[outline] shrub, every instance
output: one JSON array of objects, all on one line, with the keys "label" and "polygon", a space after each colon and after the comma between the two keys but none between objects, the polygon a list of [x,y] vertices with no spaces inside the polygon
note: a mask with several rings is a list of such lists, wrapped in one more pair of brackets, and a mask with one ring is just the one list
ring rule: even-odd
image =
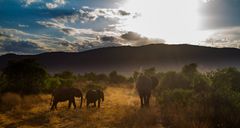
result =
[{"label": "shrub", "polygon": [[4,86],[3,91],[4,92],[14,92],[19,93],[22,95],[26,94],[39,93],[44,86],[45,80],[46,80],[48,75],[44,68],[34,60],[30,59],[23,59],[25,60],[15,61],[9,61],[7,67],[4,68],[2,74],[6,82],[6,86]]},{"label": "shrub", "polygon": [[85,92],[90,89],[99,89],[103,90],[106,89],[106,85],[100,83],[96,84],[98,83],[87,83],[80,89],[84,92]]},{"label": "shrub", "polygon": [[238,127],[240,124],[240,93],[233,90],[229,88],[218,88],[220,89],[216,89],[213,93],[212,102],[212,106],[214,109],[214,118],[213,116],[214,126],[217,127]]},{"label": "shrub", "polygon": [[127,80],[124,76],[118,74],[117,71],[112,71],[109,75],[109,82],[112,83],[116,84],[120,83],[124,83],[128,81]]},{"label": "shrub", "polygon": [[1,109],[8,110],[10,110],[17,107],[17,106],[21,104],[21,98],[18,94],[14,93],[6,93],[2,95],[1,98]]},{"label": "shrub", "polygon": [[224,69],[220,69],[215,72],[212,73],[212,78],[211,76],[212,82],[212,84],[214,88],[220,88],[229,87],[234,90],[240,92],[240,72],[235,68],[226,68]]},{"label": "shrub", "polygon": [[[225,128],[238,127],[240,123],[240,73],[237,69],[233,68],[229,68],[221,69],[211,73],[203,74],[197,72],[195,65],[189,66],[185,66],[181,73],[171,72],[166,73],[162,79],[159,86],[156,91],[156,95],[161,107],[162,112],[161,116],[164,124],[170,127],[176,127],[180,128],[191,127],[212,127]],[[179,86],[181,85],[188,85],[186,86]]]},{"label": "shrub", "polygon": [[188,79],[183,75],[179,73],[173,72],[167,72],[163,77],[160,82],[160,86],[158,86],[162,89],[167,89],[182,88],[186,89],[187,88],[191,88],[190,80],[189,82]]}]

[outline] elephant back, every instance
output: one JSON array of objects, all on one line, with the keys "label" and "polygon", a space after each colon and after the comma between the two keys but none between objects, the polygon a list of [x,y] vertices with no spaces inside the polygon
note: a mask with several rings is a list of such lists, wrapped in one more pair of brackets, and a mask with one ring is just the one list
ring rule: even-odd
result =
[{"label": "elephant back", "polygon": [[98,94],[99,96],[99,91],[94,89],[91,89],[87,91],[86,95],[86,99],[91,100],[95,100],[99,97]]},{"label": "elephant back", "polygon": [[74,97],[76,89],[75,88],[65,87],[61,87],[63,88],[58,88],[54,90],[52,94],[55,100],[62,101],[68,100],[70,97]]}]

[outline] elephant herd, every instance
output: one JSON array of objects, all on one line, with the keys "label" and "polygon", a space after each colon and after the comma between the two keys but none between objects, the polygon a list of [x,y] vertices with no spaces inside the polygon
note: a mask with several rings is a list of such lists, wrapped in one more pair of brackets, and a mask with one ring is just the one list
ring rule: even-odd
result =
[{"label": "elephant herd", "polygon": [[[73,103],[74,108],[76,108],[75,97],[79,97],[80,99],[80,108],[82,107],[83,97],[83,95],[80,89],[75,88],[71,87],[62,87],[64,88],[59,88],[54,90],[52,94],[51,104],[51,110],[57,109],[57,106],[58,102],[69,101],[68,108],[70,108]],[[89,104],[92,103],[94,104],[94,107],[96,107],[96,103],[98,100],[98,109],[100,106],[100,102],[103,101],[104,101],[104,95],[103,91],[102,91],[98,89],[94,90],[95,89],[91,89],[87,91],[86,96],[87,103],[87,107],[89,107]]]},{"label": "elephant herd", "polygon": [[[83,95],[80,89],[75,88],[71,87],[65,87],[61,88],[58,88],[53,91],[50,106],[51,104],[51,110],[57,109],[57,105],[59,102],[68,101],[68,108],[71,108],[72,103],[75,109],[76,108],[75,97],[79,97],[80,99],[80,108],[82,107],[83,99]],[[158,84],[158,79],[155,77],[151,77],[141,74],[140,75],[136,81],[136,89],[139,95],[141,104],[141,107],[149,107],[149,101],[151,94],[152,89],[154,89]],[[92,104],[96,107],[96,101],[99,109],[100,107],[100,103],[104,101],[104,94],[102,90],[98,89],[91,89],[86,92],[85,100],[86,98],[86,103],[87,109],[91,103]]]}]

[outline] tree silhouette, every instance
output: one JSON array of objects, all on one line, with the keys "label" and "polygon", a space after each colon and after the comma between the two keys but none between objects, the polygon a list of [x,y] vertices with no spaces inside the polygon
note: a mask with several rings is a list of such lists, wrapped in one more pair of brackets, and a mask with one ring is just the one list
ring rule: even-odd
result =
[{"label": "tree silhouette", "polygon": [[126,82],[126,78],[123,76],[118,74],[117,71],[113,71],[109,73],[109,79],[110,83],[122,83]]},{"label": "tree silhouette", "polygon": [[7,65],[3,70],[2,75],[6,81],[5,86],[3,90],[5,91],[14,92],[20,93],[22,95],[26,94],[37,93],[41,91],[41,89],[44,85],[45,80],[46,80],[48,75],[44,68],[34,60],[32,59],[23,59],[25,60],[15,61],[9,61]]}]

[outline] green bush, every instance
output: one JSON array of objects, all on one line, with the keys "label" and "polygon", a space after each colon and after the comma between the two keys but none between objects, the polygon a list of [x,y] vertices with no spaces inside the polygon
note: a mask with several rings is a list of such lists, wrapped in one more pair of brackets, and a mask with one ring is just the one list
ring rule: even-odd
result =
[{"label": "green bush", "polygon": [[192,102],[193,98],[193,90],[181,89],[175,89],[171,90],[169,89],[164,91],[161,93],[157,95],[159,96],[158,99],[160,104],[176,103],[182,104],[186,105],[184,104],[190,104]]},{"label": "green bush", "polygon": [[173,72],[167,72],[163,77],[160,82],[160,88],[163,89],[169,89],[182,88],[184,89],[191,88],[191,84],[185,76],[179,73]]},{"label": "green bush", "polygon": [[22,95],[35,93],[39,93],[41,91],[48,76],[48,75],[44,68],[38,63],[35,60],[31,59],[23,59],[25,60],[15,61],[9,61],[7,65],[3,70],[2,72],[2,76],[5,81],[4,86],[2,86],[2,92],[14,92],[19,93]]},{"label": "green bush", "polygon": [[218,88],[220,89],[216,89],[213,93],[212,100],[212,106],[214,109],[214,115],[213,119],[214,123],[214,126],[219,127],[230,127],[228,128],[238,127],[240,124],[240,93],[233,90],[229,88]]},{"label": "green bush", "polygon": [[103,90],[106,89],[106,85],[100,83],[96,84],[98,83],[88,83],[84,85],[81,89],[84,93],[85,92],[90,89],[99,89]]},{"label": "green bush", "polygon": [[169,72],[165,73],[163,78],[161,79],[159,87],[157,87],[156,91],[156,95],[158,100],[160,104],[161,110],[163,111],[161,115],[165,125],[171,125],[171,127],[208,127],[225,128],[240,127],[240,72],[235,68],[228,68],[222,69],[205,74],[202,74],[198,72],[195,65],[188,65],[184,66],[182,72],[178,73],[174,72]]},{"label": "green bush", "polygon": [[112,83],[117,84],[122,83],[126,83],[127,81],[127,79],[123,76],[117,73],[117,71],[111,71],[113,72],[109,73],[109,82]]}]

